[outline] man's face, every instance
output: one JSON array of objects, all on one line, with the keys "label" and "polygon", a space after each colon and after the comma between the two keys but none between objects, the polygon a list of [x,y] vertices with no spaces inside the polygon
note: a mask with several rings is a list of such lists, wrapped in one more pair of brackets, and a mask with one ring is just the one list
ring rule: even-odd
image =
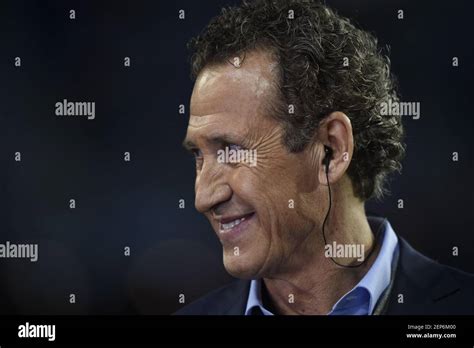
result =
[{"label": "man's face", "polygon": [[[282,142],[282,126],[268,114],[268,106],[274,99],[274,82],[276,66],[269,56],[263,53],[254,52],[247,55],[240,68],[227,64],[206,67],[200,74],[195,84],[191,100],[190,118],[185,143],[196,155],[195,205],[198,211],[206,215],[222,245],[224,265],[229,273],[240,278],[254,278],[290,272],[301,266],[303,261],[314,248],[314,243],[321,243],[318,227],[320,222],[317,194],[319,185],[317,177],[318,163],[311,154],[311,149],[297,154],[289,153]],[[256,150],[257,162],[252,164],[248,160],[237,163],[221,162],[218,151],[227,148],[231,150]]]}]

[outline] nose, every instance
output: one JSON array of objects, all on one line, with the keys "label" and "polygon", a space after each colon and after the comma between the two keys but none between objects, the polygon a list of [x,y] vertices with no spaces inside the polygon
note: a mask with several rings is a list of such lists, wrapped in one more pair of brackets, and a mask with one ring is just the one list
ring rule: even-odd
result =
[{"label": "nose", "polygon": [[195,208],[201,213],[209,212],[213,207],[229,200],[232,195],[232,191],[226,179],[225,166],[216,161],[208,162],[210,161],[204,163],[204,164],[200,171],[197,173],[195,185]]}]

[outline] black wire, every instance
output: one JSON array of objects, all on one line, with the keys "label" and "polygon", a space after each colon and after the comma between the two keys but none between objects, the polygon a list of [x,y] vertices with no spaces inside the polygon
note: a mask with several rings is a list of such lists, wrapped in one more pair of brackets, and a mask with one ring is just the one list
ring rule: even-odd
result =
[{"label": "black wire", "polygon": [[[327,162],[326,165],[326,171],[325,169],[328,188],[329,196],[329,205],[327,213],[323,222],[322,229],[322,231],[324,242],[325,247],[327,244],[325,233],[325,225],[329,216],[331,210],[332,204],[331,190],[329,182],[329,178],[328,174],[329,170],[329,162]],[[356,268],[362,266],[370,257],[375,249],[376,249],[375,244],[375,239],[377,238],[374,238],[374,244],[372,248],[367,255],[363,261],[358,264],[354,265],[345,265],[341,264],[336,261],[335,261],[333,257],[329,258],[337,265],[341,267],[348,268]]]}]

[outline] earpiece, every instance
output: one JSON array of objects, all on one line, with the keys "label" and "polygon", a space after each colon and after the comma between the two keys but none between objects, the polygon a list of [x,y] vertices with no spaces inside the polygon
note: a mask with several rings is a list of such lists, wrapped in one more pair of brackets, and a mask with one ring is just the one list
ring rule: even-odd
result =
[{"label": "earpiece", "polygon": [[324,160],[323,158],[323,163],[326,167],[326,172],[328,172],[329,168],[329,164],[332,158],[333,152],[332,148],[331,148],[328,146],[324,145],[325,155]]}]

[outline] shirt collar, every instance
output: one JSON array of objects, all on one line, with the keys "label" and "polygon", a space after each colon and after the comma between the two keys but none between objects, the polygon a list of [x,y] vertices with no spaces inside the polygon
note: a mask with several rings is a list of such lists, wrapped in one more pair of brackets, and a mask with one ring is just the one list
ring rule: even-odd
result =
[{"label": "shirt collar", "polygon": [[257,307],[261,310],[264,315],[272,315],[274,314],[264,308],[263,303],[261,296],[261,280],[259,279],[255,279],[251,281],[248,299],[246,308],[245,315],[251,315],[251,312],[252,308]]},{"label": "shirt collar", "polygon": [[[383,235],[382,246],[375,261],[369,270],[354,288],[339,299],[333,307],[329,315],[336,314],[372,314],[378,300],[390,282],[393,256],[398,246],[398,239],[389,222],[384,220],[381,232]],[[271,312],[264,308],[261,296],[261,279],[252,279],[250,286],[245,315],[250,315],[253,308],[258,307],[264,315],[274,315]]]}]

